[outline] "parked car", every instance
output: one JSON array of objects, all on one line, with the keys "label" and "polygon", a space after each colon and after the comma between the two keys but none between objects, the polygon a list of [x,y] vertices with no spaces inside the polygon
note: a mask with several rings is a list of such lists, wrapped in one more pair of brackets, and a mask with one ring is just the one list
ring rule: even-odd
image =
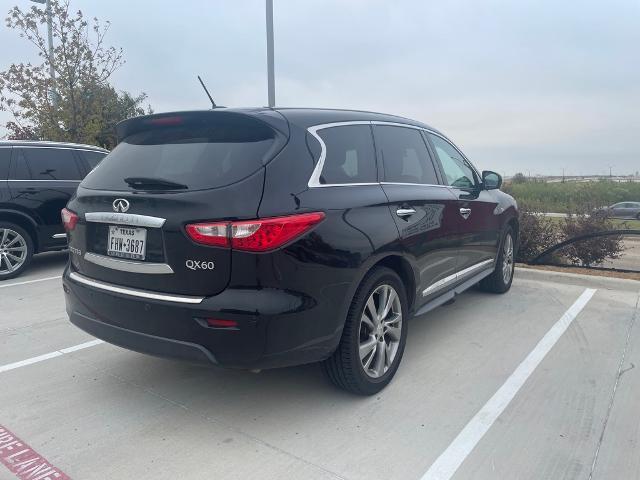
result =
[{"label": "parked car", "polygon": [[515,200],[500,190],[501,176],[488,170],[480,174],[450,140],[426,124],[395,116],[353,110],[265,109],[224,109],[151,115],[123,121],[117,128],[119,143],[94,173],[85,179],[63,213],[71,254],[63,279],[70,321],[92,335],[131,350],[207,364],[244,369],[263,369],[322,361],[329,378],[340,387],[359,394],[373,394],[387,385],[397,370],[404,351],[409,320],[453,299],[455,295],[479,283],[487,291],[502,293],[510,289],[518,234],[518,215]]},{"label": "parked car", "polygon": [[57,250],[66,248],[66,236],[60,218],[60,209],[64,207],[74,193],[78,184],[87,173],[98,164],[109,151],[92,146],[64,143],[32,141],[0,141],[0,281],[16,277],[25,271],[35,253]]},{"label": "parked car", "polygon": [[640,220],[640,202],[620,202],[605,208],[611,216],[621,218],[636,219]]}]

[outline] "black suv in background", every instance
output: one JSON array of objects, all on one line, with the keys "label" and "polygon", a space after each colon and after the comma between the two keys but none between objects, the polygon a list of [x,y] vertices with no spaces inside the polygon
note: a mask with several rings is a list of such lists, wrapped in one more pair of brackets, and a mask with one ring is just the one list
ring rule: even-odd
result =
[{"label": "black suv in background", "polygon": [[103,149],[86,145],[51,142],[29,141],[0,141],[0,281],[20,275],[28,266],[34,253],[56,250],[66,248],[66,236],[60,220],[60,211],[74,194],[78,184],[104,157],[109,152]]},{"label": "black suv in background", "polygon": [[235,368],[260,369],[322,361],[329,378],[338,386],[360,394],[372,394],[383,388],[395,374],[404,350],[410,318],[432,310],[478,282],[485,290],[501,293],[510,289],[518,231],[518,215],[514,199],[499,190],[501,179],[495,172],[478,172],[450,140],[426,124],[394,116],[353,110],[265,109],[224,109],[151,115],[128,120],[118,125],[119,144],[81,185],[63,213],[71,254],[63,278],[68,315],[74,324],[101,339],[140,352]]}]

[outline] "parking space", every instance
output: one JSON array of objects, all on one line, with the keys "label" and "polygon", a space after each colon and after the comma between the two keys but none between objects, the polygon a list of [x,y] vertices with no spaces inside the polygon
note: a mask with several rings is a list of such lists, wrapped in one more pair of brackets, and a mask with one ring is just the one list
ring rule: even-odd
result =
[{"label": "parking space", "polygon": [[[637,478],[640,474],[640,407],[637,402],[640,335],[637,323],[640,284],[636,282],[519,270],[511,292],[498,296],[471,290],[452,303],[411,322],[406,353],[397,376],[388,388],[372,398],[355,397],[331,387],[316,365],[255,373],[203,368],[137,354],[104,343],[4,371],[1,367],[93,340],[67,322],[58,278],[0,288],[0,424],[15,434],[73,479],[176,478],[333,478],[352,479],[591,478]],[[21,278],[21,282],[60,275],[65,256],[58,254]],[[0,479],[16,477],[0,464]],[[574,306],[589,288],[597,291],[587,294],[580,309]],[[556,332],[554,343],[540,342]],[[434,464],[447,467],[436,471]]]}]

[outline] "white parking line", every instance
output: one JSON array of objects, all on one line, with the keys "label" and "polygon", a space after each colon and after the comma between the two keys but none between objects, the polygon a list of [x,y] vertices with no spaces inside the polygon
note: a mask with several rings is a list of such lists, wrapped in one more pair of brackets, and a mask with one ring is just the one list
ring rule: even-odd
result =
[{"label": "white parking line", "polygon": [[91,341],[52,352],[20,361],[0,366],[0,373],[41,362],[46,360],[54,358],[80,350],[92,347],[104,343],[102,340],[95,339]]},{"label": "white parking line", "polygon": [[595,293],[597,289],[586,289],[574,303],[545,335],[494,395],[468,423],[442,454],[438,458],[421,478],[421,480],[449,480],[486,433],[495,421],[503,412],[529,377],[553,347]]},{"label": "white parking line", "polygon": [[24,281],[6,284],[0,284],[0,288],[5,288],[9,287],[22,285],[34,283],[51,280],[63,278],[61,277],[63,276],[60,275],[56,276]]}]

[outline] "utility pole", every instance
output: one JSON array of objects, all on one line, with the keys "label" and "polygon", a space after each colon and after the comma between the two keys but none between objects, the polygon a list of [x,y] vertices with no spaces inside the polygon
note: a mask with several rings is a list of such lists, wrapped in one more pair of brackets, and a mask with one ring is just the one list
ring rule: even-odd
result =
[{"label": "utility pole", "polygon": [[53,63],[54,61],[53,46],[52,17],[52,13],[50,0],[31,0],[32,2],[40,4],[46,4],[47,25],[48,35],[48,46],[49,68],[51,83],[50,95],[53,106],[57,107],[57,94],[55,90],[55,71]]},{"label": "utility pole", "polygon": [[273,20],[273,0],[266,0],[266,23],[267,45],[267,63],[268,85],[268,106],[272,109],[275,105],[275,90],[274,67],[274,43]]}]

